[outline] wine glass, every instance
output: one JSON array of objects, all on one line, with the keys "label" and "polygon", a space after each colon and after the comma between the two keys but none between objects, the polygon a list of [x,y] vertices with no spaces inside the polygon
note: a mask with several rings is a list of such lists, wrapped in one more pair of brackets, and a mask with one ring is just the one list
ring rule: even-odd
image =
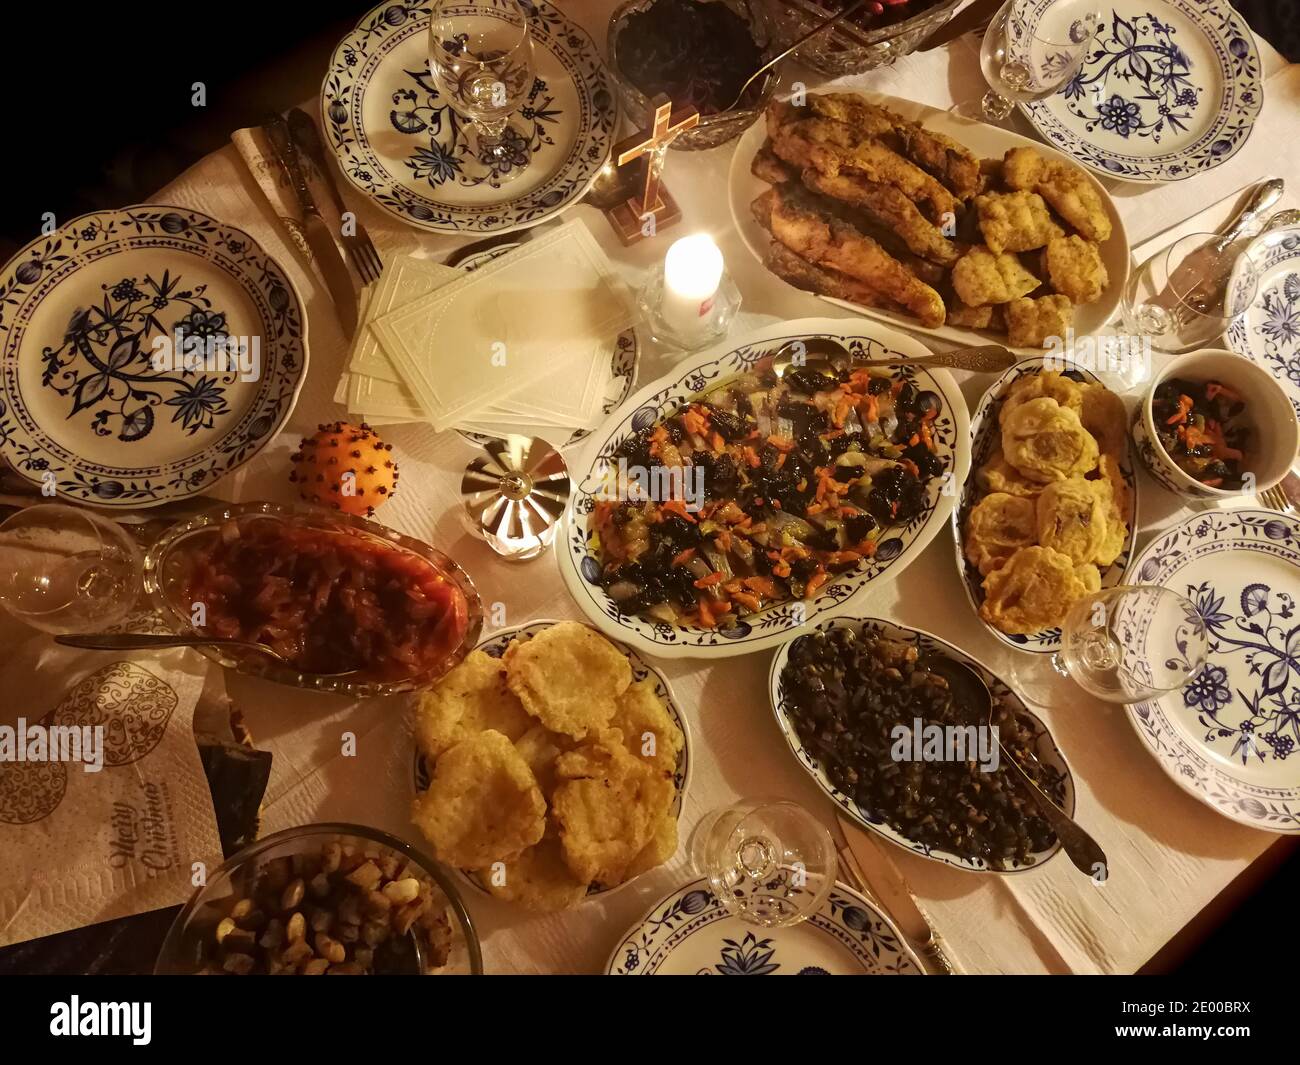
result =
[{"label": "wine glass", "polygon": [[58,634],[100,631],[124,619],[134,604],[140,588],[141,555],[134,541],[121,525],[97,514],[62,504],[40,504],[24,508],[0,524],[0,604],[16,618],[42,631]]},{"label": "wine glass", "polygon": [[531,133],[510,126],[510,118],[530,92],[534,82],[534,59],[529,17],[531,6],[522,0],[492,0],[492,4],[450,0],[436,0],[431,6],[429,67],[431,75],[442,96],[455,112],[471,121],[477,142],[477,159],[487,170],[487,181],[494,188],[517,177],[527,165],[531,154]]},{"label": "wine glass", "polygon": [[768,927],[793,925],[816,913],[831,892],[838,870],[837,852],[829,830],[807,811],[791,801],[750,800],[712,812],[698,826],[691,840],[692,863],[697,871],[708,878],[713,892],[726,909],[747,922]]},{"label": "wine glass", "polygon": [[1254,261],[1235,244],[1225,244],[1218,234],[1188,234],[1149,258],[1131,274],[1122,297],[1121,311],[1125,329],[1136,338],[1149,338],[1152,347],[1169,354],[1183,354],[1210,345],[1227,331],[1235,318],[1249,308],[1256,294],[1259,272]]},{"label": "wine glass", "polygon": [[980,119],[1001,124],[1008,118],[1018,102],[1034,101],[1055,93],[1076,73],[1102,23],[1099,7],[1094,0],[1008,0],[990,22],[981,45],[981,66],[990,89],[980,101]]},{"label": "wine glass", "polygon": [[1050,669],[1039,665],[1037,671],[1013,668],[1013,677],[1017,687],[1032,700],[1044,705],[1052,702],[1051,679],[1065,677],[1101,700],[1116,703],[1139,703],[1180,689],[1199,674],[1207,661],[1209,634],[1193,602],[1166,587],[1120,585],[1085,596],[1071,607],[1062,625],[1061,649],[1050,658]]}]

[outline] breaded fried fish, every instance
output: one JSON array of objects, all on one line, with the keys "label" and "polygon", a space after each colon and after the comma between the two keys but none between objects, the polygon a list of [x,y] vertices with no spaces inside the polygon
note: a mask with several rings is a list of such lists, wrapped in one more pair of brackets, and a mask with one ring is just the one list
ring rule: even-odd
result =
[{"label": "breaded fried fish", "polygon": [[1019,191],[1008,193],[988,193],[977,196],[974,200],[981,232],[988,247],[995,254],[1006,252],[1024,252],[1044,247],[1053,237],[1061,234],[1060,228],[1053,222],[1045,202],[1037,193]]},{"label": "breaded fried fish", "polygon": [[1099,299],[1108,281],[1108,273],[1100,257],[1098,245],[1076,234],[1067,236],[1060,234],[1047,241],[1045,258],[1049,280],[1057,292],[1067,297],[1075,304],[1091,303]]},{"label": "breaded fried fish", "polygon": [[961,301],[971,307],[1005,303],[1027,294],[1039,286],[1039,279],[1023,267],[1014,255],[1004,253],[996,256],[985,246],[978,245],[973,247],[953,266],[952,285]]},{"label": "breaded fried fish", "polygon": [[1019,147],[1008,150],[1003,161],[1003,180],[1012,189],[1038,192],[1065,221],[1088,240],[1099,242],[1107,240],[1111,234],[1111,223],[1100,198],[1091,181],[1081,169],[1058,160],[1048,160],[1032,147]]}]

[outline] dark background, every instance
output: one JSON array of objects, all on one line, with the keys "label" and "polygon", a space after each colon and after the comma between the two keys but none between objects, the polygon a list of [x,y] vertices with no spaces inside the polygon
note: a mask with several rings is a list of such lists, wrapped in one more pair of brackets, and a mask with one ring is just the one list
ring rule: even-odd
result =
[{"label": "dark background", "polygon": [[[51,211],[60,223],[87,210],[144,201],[189,165],[228,142],[231,130],[257,124],[269,110],[285,110],[315,95],[334,45],[372,5],[361,0],[260,0],[188,3],[141,0],[127,4],[38,3],[6,5],[5,47],[0,54],[0,89],[7,140],[5,192],[0,220],[0,259],[7,258],[38,233],[43,212]],[[1203,976],[1240,972],[1261,944],[1278,958],[1291,957],[1300,935],[1292,915],[1300,883],[1300,860],[1290,840],[1271,850],[1152,963],[1151,970]],[[0,972],[83,971],[79,958],[100,957],[103,971],[148,967],[170,917],[143,916],[134,927],[100,928],[0,952]],[[1258,32],[1295,61],[1300,60],[1300,0],[1236,0]],[[192,106],[193,84],[200,80],[207,88],[207,107]]]}]

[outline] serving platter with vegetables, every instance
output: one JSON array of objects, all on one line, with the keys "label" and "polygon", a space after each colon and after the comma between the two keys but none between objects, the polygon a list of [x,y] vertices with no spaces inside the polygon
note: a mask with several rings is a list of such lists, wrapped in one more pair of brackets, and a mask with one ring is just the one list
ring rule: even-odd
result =
[{"label": "serving platter with vegetables", "polygon": [[[739,344],[727,341],[691,358],[623,403],[575,466],[581,475],[567,517],[560,567],[569,590],[591,622],[613,637],[659,656],[728,656],[770,648],[786,639],[791,629],[838,609],[877,582],[898,575],[946,522],[969,466],[969,429],[965,403],[950,374],[944,369],[888,365],[888,360],[929,355],[923,344],[879,325],[831,319],[807,319],[770,326]],[[828,336],[853,352],[854,366],[832,378],[805,367],[776,376],[771,356],[786,343]]]}]

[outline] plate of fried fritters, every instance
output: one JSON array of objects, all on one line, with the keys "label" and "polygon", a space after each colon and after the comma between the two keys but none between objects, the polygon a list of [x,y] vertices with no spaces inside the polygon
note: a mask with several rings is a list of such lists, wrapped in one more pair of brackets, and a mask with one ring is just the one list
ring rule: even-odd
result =
[{"label": "plate of fried fritters", "polygon": [[771,102],[764,117],[739,140],[729,179],[733,219],[750,251],[778,277],[831,303],[966,345],[1000,342],[1027,354],[1043,350],[1049,338],[1093,334],[1115,313],[1128,275],[1130,252],[1122,221],[1104,187],[1065,155],[1014,133],[912,102],[879,94],[825,93]]},{"label": "plate of fried fritters", "polygon": [[421,698],[414,713],[416,795],[412,816],[442,862],[461,871],[473,886],[533,911],[552,912],[576,907],[589,895],[608,891],[669,860],[678,849],[677,822],[690,769],[686,723],[664,677],[632,650],[577,622],[539,621],[494,632]]},{"label": "plate of fried fritters", "polygon": [[983,397],[972,420],[972,473],[964,486],[953,516],[957,560],[972,607],[993,634],[1014,649],[1049,654],[1060,648],[1060,626],[1071,605],[1088,594],[1122,583],[1132,552],[1137,510],[1136,484],[1124,402],[1086,370],[1056,371],[1051,356],[1024,359],[997,379]]}]

